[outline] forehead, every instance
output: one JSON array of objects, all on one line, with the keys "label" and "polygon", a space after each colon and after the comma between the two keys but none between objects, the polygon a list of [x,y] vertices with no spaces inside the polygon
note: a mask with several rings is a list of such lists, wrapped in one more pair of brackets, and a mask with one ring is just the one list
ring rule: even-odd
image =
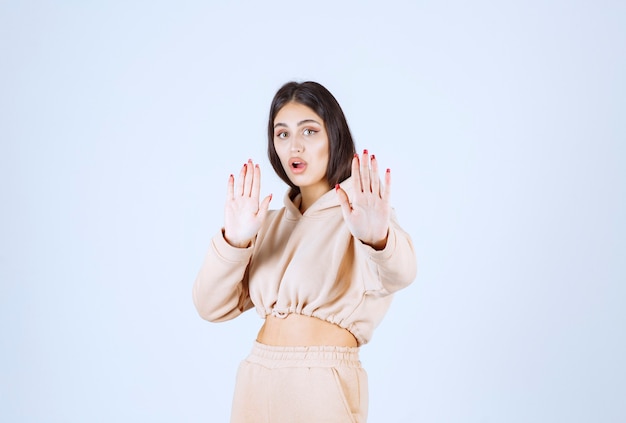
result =
[{"label": "forehead", "polygon": [[307,120],[314,120],[322,124],[323,122],[322,118],[311,108],[303,104],[292,101],[284,105],[277,113],[274,120],[274,124],[280,123],[296,125],[300,122]]}]

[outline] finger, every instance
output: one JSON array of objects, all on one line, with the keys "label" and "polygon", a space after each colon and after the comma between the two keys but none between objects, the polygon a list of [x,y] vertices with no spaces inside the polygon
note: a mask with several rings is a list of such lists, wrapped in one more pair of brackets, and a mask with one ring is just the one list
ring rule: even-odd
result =
[{"label": "finger", "polygon": [[390,169],[387,169],[385,173],[385,187],[382,198],[386,202],[384,203],[390,204],[391,186],[391,173]]},{"label": "finger", "polygon": [[355,186],[354,187],[356,192],[362,192],[363,188],[361,184],[360,170],[359,165],[359,158],[357,154],[354,154],[354,156],[352,162],[352,166],[351,173],[353,182]]},{"label": "finger", "polygon": [[254,167],[254,177],[252,182],[251,195],[254,198],[259,198],[260,190],[260,168],[258,164],[257,163]]},{"label": "finger", "polygon": [[366,148],[363,152],[362,158],[360,166],[361,178],[361,183],[363,192],[371,192],[370,176],[369,161],[369,156],[368,151]]},{"label": "finger", "polygon": [[344,216],[348,216],[351,212],[352,210],[349,199],[345,191],[341,188],[339,184],[335,185],[335,190]]},{"label": "finger", "polygon": [[249,159],[245,166],[246,166],[246,172],[244,181],[243,194],[244,197],[249,197],[251,194],[251,189],[254,177],[253,164],[251,159]]},{"label": "finger", "polygon": [[239,177],[237,181],[235,193],[236,196],[242,196],[243,194],[244,185],[244,181],[246,174],[247,168],[246,164],[244,164],[240,172]]},{"label": "finger", "polygon": [[378,171],[378,163],[376,159],[375,155],[371,154],[371,181],[372,193],[380,197],[382,197],[380,189],[380,179]]},{"label": "finger", "polygon": [[227,200],[233,200],[234,198],[234,176],[231,174],[229,175],[227,186]]}]

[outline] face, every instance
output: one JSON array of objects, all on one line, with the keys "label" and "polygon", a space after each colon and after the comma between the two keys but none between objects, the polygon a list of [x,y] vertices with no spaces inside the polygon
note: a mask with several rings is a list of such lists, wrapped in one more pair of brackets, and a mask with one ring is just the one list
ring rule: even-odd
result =
[{"label": "face", "polygon": [[291,181],[298,186],[303,194],[307,191],[321,195],[329,190],[329,185],[326,180],[326,174],[329,157],[329,143],[323,120],[310,107],[291,101],[281,108],[274,119],[274,147],[285,171]]}]

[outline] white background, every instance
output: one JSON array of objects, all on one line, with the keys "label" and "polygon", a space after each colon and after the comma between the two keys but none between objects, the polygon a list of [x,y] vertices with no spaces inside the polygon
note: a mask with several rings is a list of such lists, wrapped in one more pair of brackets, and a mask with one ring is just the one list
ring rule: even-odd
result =
[{"label": "white background", "polygon": [[274,193],[273,208],[280,208],[285,187],[273,173],[266,158],[266,120],[272,95],[285,81],[313,79],[327,86],[343,106],[359,149],[368,148],[393,174],[393,203],[402,224],[414,239],[420,267],[415,283],[397,295],[389,313],[361,355],[370,377],[370,422],[626,422],[626,173],[624,169],[626,130],[626,5],[618,1],[532,1],[298,2],[208,1],[153,2],[3,1],[0,8],[0,420],[6,422],[225,422],[228,418],[236,368],[250,348],[262,320],[252,311],[228,323],[212,324],[199,319],[191,302],[191,287],[211,237],[222,225],[226,179],[250,157],[262,163],[263,194]]}]

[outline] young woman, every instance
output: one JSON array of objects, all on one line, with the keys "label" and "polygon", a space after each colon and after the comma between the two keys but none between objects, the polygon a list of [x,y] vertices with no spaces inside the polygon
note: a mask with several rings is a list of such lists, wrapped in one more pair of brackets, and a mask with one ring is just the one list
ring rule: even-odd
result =
[{"label": "young woman", "polygon": [[231,422],[301,422],[366,422],[368,400],[367,377],[359,362],[359,347],[367,343],[389,307],[393,293],[411,283],[416,275],[416,260],[410,237],[399,227],[390,205],[391,171],[384,172],[384,184],[380,181],[378,160],[366,150],[357,156],[345,116],[335,98],[320,84],[313,82],[289,82],[279,89],[271,104],[268,129],[268,155],[274,170],[290,187],[280,210],[268,210],[271,196],[259,199],[261,170],[250,160],[241,168],[237,180],[231,174],[228,180],[224,228],[215,235],[193,287],[194,304],[203,319],[216,322],[228,320],[253,307],[264,320],[251,353],[241,364],[238,372],[232,411]]}]

